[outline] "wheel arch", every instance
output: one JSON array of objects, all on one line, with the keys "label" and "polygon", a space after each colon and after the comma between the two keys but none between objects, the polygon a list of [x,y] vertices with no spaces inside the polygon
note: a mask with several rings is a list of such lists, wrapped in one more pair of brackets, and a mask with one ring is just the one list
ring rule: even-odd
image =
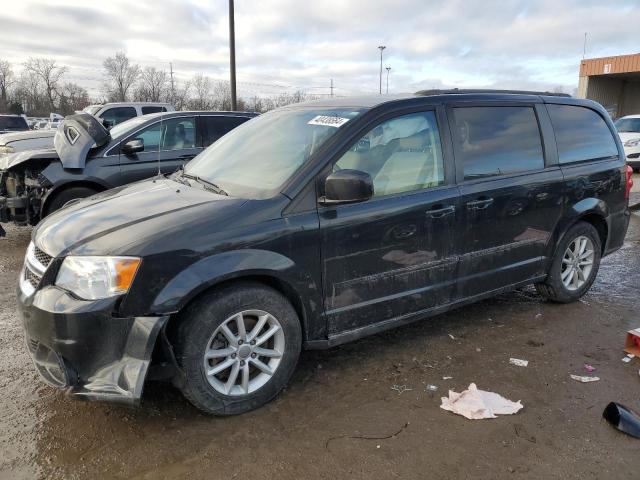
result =
[{"label": "wheel arch", "polygon": [[560,243],[569,229],[578,222],[583,221],[591,224],[597,230],[601,243],[601,254],[604,255],[609,233],[609,226],[607,222],[609,211],[605,202],[600,199],[594,198],[586,198],[577,203],[570,208],[568,213],[559,224],[556,230],[549,257],[549,262],[551,262],[555,254]]},{"label": "wheel arch", "polygon": [[57,185],[48,192],[47,193],[43,200],[42,207],[42,212],[47,212],[43,217],[48,214],[48,209],[52,201],[62,192],[71,188],[89,188],[95,190],[96,193],[104,191],[110,188],[110,187],[99,182],[91,180],[80,180],[76,181],[74,180]]},{"label": "wheel arch", "polygon": [[[304,341],[317,335],[318,328],[311,325],[314,318],[319,317],[317,310],[321,306],[319,287],[311,276],[302,270],[291,260],[276,252],[251,249],[245,249],[213,255],[191,265],[171,279],[155,296],[149,310],[155,313],[171,314],[170,324],[174,322],[187,307],[213,291],[229,285],[244,282],[258,283],[278,291],[291,303],[300,320]],[[301,295],[302,290],[309,290],[317,292],[317,299],[310,295]]]}]

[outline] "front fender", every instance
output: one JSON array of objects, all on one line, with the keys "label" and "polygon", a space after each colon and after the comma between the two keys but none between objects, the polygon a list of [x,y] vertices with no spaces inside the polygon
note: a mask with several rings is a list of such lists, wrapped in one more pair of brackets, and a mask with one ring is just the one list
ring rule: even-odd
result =
[{"label": "front fender", "polygon": [[192,264],[168,281],[155,298],[151,306],[151,311],[158,312],[174,313],[179,311],[197,295],[214,285],[231,279],[254,276],[267,276],[283,282],[297,293],[302,285],[307,290],[311,285],[314,290],[318,292],[318,287],[311,276],[302,269],[296,267],[294,261],[276,252],[257,249],[243,249],[216,254],[200,260]]}]

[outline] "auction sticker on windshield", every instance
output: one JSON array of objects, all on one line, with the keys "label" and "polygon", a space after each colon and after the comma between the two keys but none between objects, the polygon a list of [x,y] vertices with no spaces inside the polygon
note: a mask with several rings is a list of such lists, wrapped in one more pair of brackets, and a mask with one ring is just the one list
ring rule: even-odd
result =
[{"label": "auction sticker on windshield", "polygon": [[308,122],[309,125],[316,125],[336,127],[337,128],[349,121],[349,119],[341,117],[324,115],[318,115]]}]

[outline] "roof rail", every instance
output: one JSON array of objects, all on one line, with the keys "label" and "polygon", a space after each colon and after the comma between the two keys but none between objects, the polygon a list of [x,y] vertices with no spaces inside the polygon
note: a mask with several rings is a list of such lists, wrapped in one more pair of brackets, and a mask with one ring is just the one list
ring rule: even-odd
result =
[{"label": "roof rail", "polygon": [[537,95],[563,97],[571,97],[571,95],[564,93],[558,93],[543,91],[506,90],[486,89],[459,89],[456,88],[452,89],[442,89],[420,90],[414,94],[424,96],[459,94],[503,94],[526,95]]}]

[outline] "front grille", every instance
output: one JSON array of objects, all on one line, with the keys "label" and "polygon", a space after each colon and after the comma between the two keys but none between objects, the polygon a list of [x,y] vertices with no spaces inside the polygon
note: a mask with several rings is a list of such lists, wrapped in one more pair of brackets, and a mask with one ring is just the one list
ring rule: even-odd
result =
[{"label": "front grille", "polygon": [[25,268],[24,274],[25,280],[27,280],[34,289],[36,289],[40,283],[41,277],[40,277],[29,269],[30,268]]},{"label": "front grille", "polygon": [[47,254],[36,246],[34,248],[34,255],[35,257],[45,268],[48,267],[52,259],[52,257],[51,256]]}]

